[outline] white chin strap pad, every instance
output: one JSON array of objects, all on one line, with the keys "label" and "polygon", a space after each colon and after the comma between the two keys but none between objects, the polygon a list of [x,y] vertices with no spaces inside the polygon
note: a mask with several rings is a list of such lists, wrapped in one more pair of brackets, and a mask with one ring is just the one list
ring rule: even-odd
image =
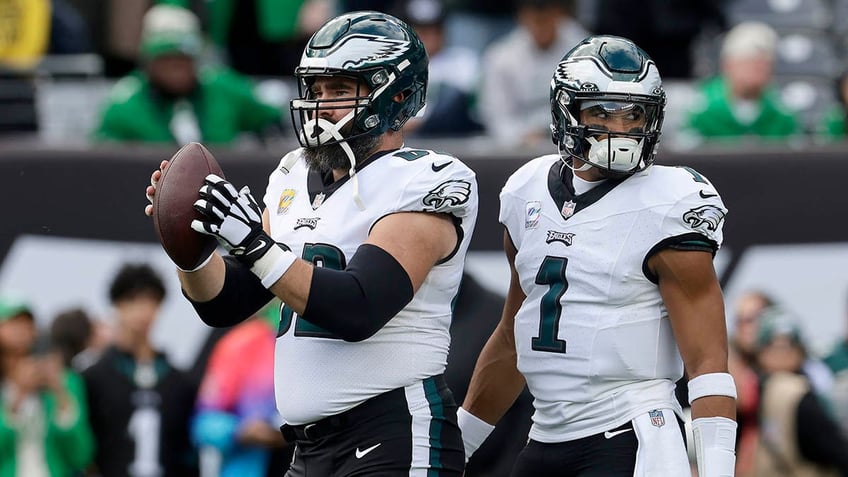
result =
[{"label": "white chin strap pad", "polygon": [[344,139],[341,133],[341,129],[353,118],[355,110],[352,110],[336,123],[320,118],[312,119],[304,122],[303,127],[303,143],[308,147],[313,147],[323,145],[334,140],[340,141]]},{"label": "white chin strap pad", "polygon": [[304,136],[303,141],[308,147],[313,147],[325,144],[334,140],[337,124],[331,122],[322,118],[318,118],[304,122],[303,131]]},{"label": "white chin strap pad", "polygon": [[587,156],[587,161],[603,168],[608,168],[614,171],[626,172],[632,170],[638,166],[642,153],[643,142],[630,138],[615,137],[604,139],[599,141],[593,137],[588,137],[587,140],[591,146]]},{"label": "white chin strap pad", "polygon": [[[365,210],[365,206],[359,194],[358,181],[356,174],[356,158],[350,146],[345,138],[341,134],[340,129],[353,118],[354,109],[336,123],[333,123],[322,118],[313,119],[304,123],[303,133],[305,134],[304,143],[311,147],[318,146],[326,143],[332,139],[336,140],[345,153],[348,157],[350,164],[349,174],[352,184],[354,200],[360,210]],[[321,131],[316,138],[315,131],[315,127],[319,127]]]}]

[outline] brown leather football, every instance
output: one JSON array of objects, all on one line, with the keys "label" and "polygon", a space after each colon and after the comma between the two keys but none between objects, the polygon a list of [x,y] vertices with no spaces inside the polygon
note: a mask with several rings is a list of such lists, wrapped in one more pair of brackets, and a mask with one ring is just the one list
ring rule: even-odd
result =
[{"label": "brown leather football", "polygon": [[198,191],[203,184],[205,177],[211,173],[224,177],[222,169],[210,151],[201,144],[193,142],[184,146],[172,156],[158,184],[153,203],[153,222],[159,239],[165,251],[178,267],[185,270],[193,269],[214,251],[218,244],[213,237],[195,232],[190,226],[192,220],[204,218],[192,205],[199,198]]}]

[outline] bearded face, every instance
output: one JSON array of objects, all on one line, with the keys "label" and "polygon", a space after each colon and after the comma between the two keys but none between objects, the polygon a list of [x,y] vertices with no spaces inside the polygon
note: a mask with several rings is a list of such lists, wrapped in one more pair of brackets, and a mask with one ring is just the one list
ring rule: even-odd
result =
[{"label": "bearded face", "polygon": [[[346,153],[338,143],[333,144],[304,148],[304,157],[309,168],[321,172],[326,172],[335,169],[346,170],[350,168],[350,161]],[[365,135],[360,137],[352,138],[347,141],[358,163],[365,160],[378,148],[381,142],[381,136],[375,136]]]}]

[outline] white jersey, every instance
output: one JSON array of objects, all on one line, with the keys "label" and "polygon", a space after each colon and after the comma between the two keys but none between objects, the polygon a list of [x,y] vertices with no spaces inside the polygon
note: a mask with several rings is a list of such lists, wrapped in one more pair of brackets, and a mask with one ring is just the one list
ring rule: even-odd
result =
[{"label": "white jersey", "polygon": [[[445,370],[450,338],[451,301],[457,295],[466,253],[476,220],[478,196],[475,174],[455,157],[431,151],[404,148],[372,159],[357,172],[358,192],[366,208],[361,211],[354,200],[353,183],[348,177],[326,187],[319,173],[309,170],[301,156],[302,149],[295,150],[281,160],[280,167],[271,174],[264,199],[270,218],[271,237],[289,246],[294,253],[317,266],[343,269],[379,219],[397,212],[429,212],[446,213],[455,216],[459,242],[454,254],[432,268],[411,302],[373,336],[361,342],[344,342],[284,307],[275,356],[275,389],[278,411],[289,424],[300,425],[345,411],[377,395],[441,373]],[[298,158],[287,175],[281,170],[293,153]]]},{"label": "white jersey", "polygon": [[656,282],[646,265],[651,255],[668,246],[715,252],[721,244],[725,207],[713,186],[702,176],[689,168],[653,166],[622,181],[607,181],[576,197],[572,189],[572,171],[563,164],[558,155],[547,155],[529,162],[510,177],[501,193],[500,221],[506,226],[517,251],[515,262],[521,286],[527,297],[516,314],[514,331],[519,367],[534,397],[535,412],[529,437],[540,442],[561,442],[586,437],[624,424],[641,413],[660,408],[681,409],[674,395],[674,383],[682,376],[683,365]]}]

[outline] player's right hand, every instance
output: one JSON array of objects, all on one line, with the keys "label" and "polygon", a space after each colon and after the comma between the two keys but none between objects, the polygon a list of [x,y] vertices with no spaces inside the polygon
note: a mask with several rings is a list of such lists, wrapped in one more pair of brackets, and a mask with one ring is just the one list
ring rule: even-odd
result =
[{"label": "player's right hand", "polygon": [[168,164],[168,160],[163,160],[160,164],[159,169],[156,170],[151,174],[150,185],[146,187],[145,195],[149,203],[145,207],[144,213],[151,218],[153,214],[153,198],[156,192],[159,180],[160,180],[164,171]]}]

